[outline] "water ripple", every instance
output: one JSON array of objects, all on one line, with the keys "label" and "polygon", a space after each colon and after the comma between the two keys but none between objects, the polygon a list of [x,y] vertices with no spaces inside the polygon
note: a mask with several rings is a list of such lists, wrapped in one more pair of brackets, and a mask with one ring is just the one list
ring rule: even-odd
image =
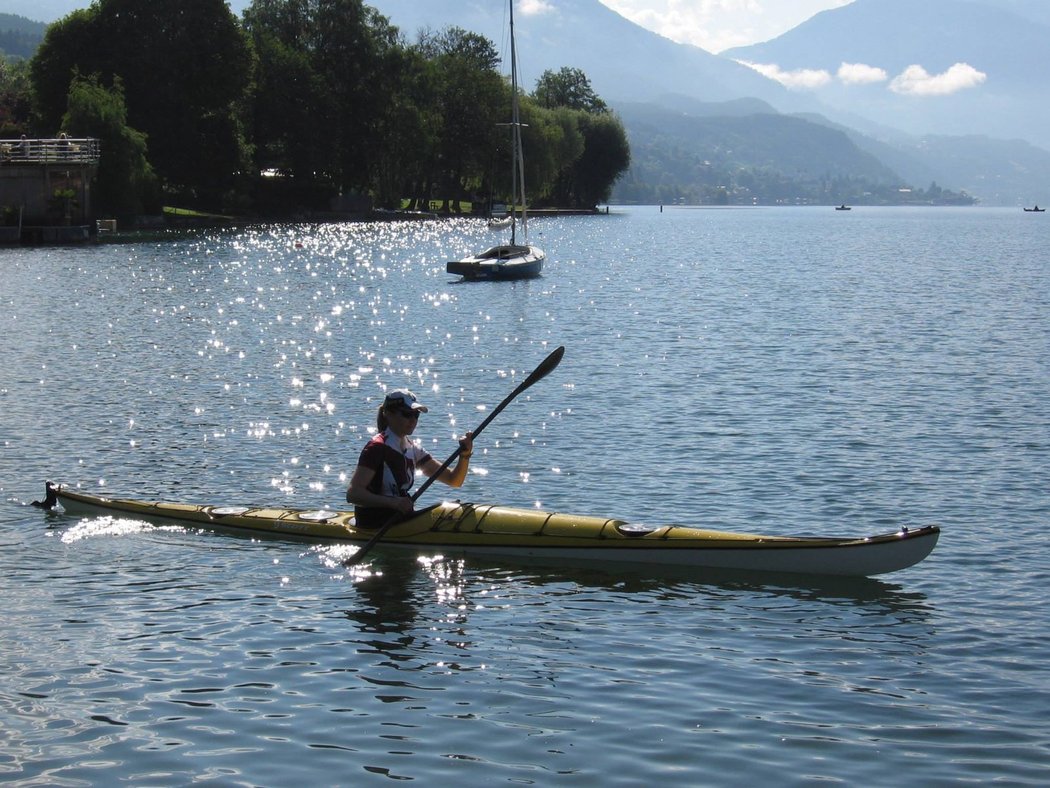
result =
[{"label": "water ripple", "polygon": [[[459,285],[443,264],[489,240],[483,221],[268,226],[90,247],[2,250],[0,368],[0,590],[5,600],[5,636],[0,643],[0,781],[71,786],[101,783],[261,785],[402,780],[480,785],[505,782],[577,784],[859,784],[996,782],[1041,785],[1050,777],[1043,607],[1050,430],[1046,320],[1050,299],[1043,230],[1016,211],[864,209],[843,218],[818,209],[699,211],[638,209],[536,222],[549,259],[543,278],[531,282]],[[430,406],[423,444],[441,459],[558,344],[568,348],[558,371],[522,396],[486,430],[460,498],[750,531],[859,534],[937,521],[945,528],[936,552],[920,566],[889,578],[855,581],[712,575],[691,577],[378,553],[368,568],[347,568],[348,548],[254,539],[105,518],[76,521],[28,507],[48,477],[116,494],[229,504],[336,508],[385,390],[408,385]]]}]

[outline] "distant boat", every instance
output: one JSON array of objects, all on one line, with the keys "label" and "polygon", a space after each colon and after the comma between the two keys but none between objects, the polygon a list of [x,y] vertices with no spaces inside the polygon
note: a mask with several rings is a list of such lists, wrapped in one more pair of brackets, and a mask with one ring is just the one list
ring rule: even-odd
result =
[{"label": "distant boat", "polygon": [[1045,209],[1041,208],[1037,205],[1032,208],[1024,208],[1023,210],[1026,212],[1045,212]]},{"label": "distant boat", "polygon": [[497,217],[493,217],[489,219],[487,225],[489,230],[500,230],[505,229],[511,225],[513,221],[513,217],[508,215],[509,216]]},{"label": "distant boat", "polygon": [[835,210],[840,211],[847,211],[851,210],[851,207],[844,204],[841,205],[835,208]]},{"label": "distant boat", "polygon": [[[510,45],[511,49],[512,131],[512,198],[508,223],[511,231],[510,243],[496,246],[461,260],[447,262],[446,273],[463,276],[466,280],[509,280],[533,278],[539,276],[545,260],[545,254],[542,249],[528,244],[528,231],[520,118],[513,13],[513,0],[509,0]],[[520,196],[520,220],[524,243],[517,243],[518,208]]]}]

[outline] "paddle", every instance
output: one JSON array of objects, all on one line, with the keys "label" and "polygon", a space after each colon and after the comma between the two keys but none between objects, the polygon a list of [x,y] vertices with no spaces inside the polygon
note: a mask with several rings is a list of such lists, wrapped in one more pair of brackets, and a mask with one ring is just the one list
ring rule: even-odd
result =
[{"label": "paddle", "polygon": [[[519,395],[550,373],[560,362],[564,353],[564,347],[560,346],[548,355],[540,365],[495,408],[472,433],[475,440],[485,427]],[[363,558],[399,520],[396,511],[390,518],[347,562],[350,566],[359,563]],[[410,497],[414,503],[430,485],[454,462],[461,452],[461,447],[457,446],[455,450],[433,475],[429,476],[416,492]]]}]

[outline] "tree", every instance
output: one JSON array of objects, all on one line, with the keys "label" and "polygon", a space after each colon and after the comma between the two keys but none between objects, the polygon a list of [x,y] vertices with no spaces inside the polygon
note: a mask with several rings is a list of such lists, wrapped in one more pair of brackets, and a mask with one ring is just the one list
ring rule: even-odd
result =
[{"label": "tree", "polygon": [[77,135],[97,138],[100,142],[101,156],[94,194],[99,213],[115,216],[122,221],[129,221],[145,210],[157,211],[157,184],[155,176],[147,160],[145,135],[127,126],[127,117],[122,84],[118,77],[112,89],[100,85],[96,76],[84,77],[76,75],[71,85],[68,101],[68,110],[62,121],[62,128],[75,129]]},{"label": "tree", "polygon": [[436,77],[435,111],[441,120],[441,130],[436,150],[440,184],[447,208],[458,207],[459,200],[471,192],[482,191],[495,166],[496,153],[509,137],[497,124],[509,122],[511,116],[509,88],[496,70],[499,58],[492,43],[483,37],[453,26],[436,35],[422,35],[419,45],[421,51],[431,59]]},{"label": "tree", "polygon": [[545,71],[538,82],[534,98],[541,105],[550,108],[557,108],[574,113],[577,131],[582,140],[582,146],[573,158],[566,160],[551,192],[552,199],[559,204],[572,207],[594,207],[597,203],[608,200],[614,183],[630,164],[630,149],[625,130],[619,118],[609,112],[604,101],[595,94],[586,75],[581,70],[567,67],[557,72]]},{"label": "tree", "polygon": [[[313,55],[315,37],[312,11],[307,1],[256,0],[244,11],[244,23],[257,57],[255,84],[249,100],[250,131],[254,141],[253,174],[257,177],[255,197],[259,208],[265,212],[324,206],[335,191],[331,147],[327,129],[318,119],[328,101],[321,78],[315,69]],[[258,177],[263,173],[278,177]]]},{"label": "tree", "polygon": [[526,188],[530,204],[548,202],[561,174],[582,155],[584,148],[584,138],[580,131],[577,112],[563,107],[544,109],[528,98],[523,96],[521,103],[521,120],[526,125],[522,130],[524,147],[526,152],[525,161]]},{"label": "tree", "polygon": [[598,115],[588,114],[581,117],[581,131],[584,137],[584,152],[575,164],[575,206],[589,207],[608,200],[614,183],[630,166],[630,148],[625,129],[618,117],[609,112]]},{"label": "tree", "polygon": [[53,130],[59,127],[65,110],[71,82],[75,73],[99,73],[101,65],[94,36],[96,9],[75,11],[47,28],[44,39],[30,62],[30,79],[32,87],[34,111],[40,128]]},{"label": "tree", "polygon": [[26,61],[9,61],[0,56],[0,138],[16,138],[24,134],[30,135],[31,97],[31,90],[28,65]]},{"label": "tree", "polygon": [[274,169],[297,180],[329,185],[331,191],[365,191],[373,185],[374,169],[388,142],[379,130],[392,102],[391,86],[399,80],[398,64],[402,62],[396,31],[382,15],[359,0],[255,0],[245,13],[245,24],[259,56],[258,87],[252,101],[252,115],[257,143],[256,164],[258,169]]},{"label": "tree", "polygon": [[372,163],[383,141],[374,132],[373,121],[382,114],[389,99],[386,84],[391,62],[396,56],[397,32],[382,15],[359,0],[318,0],[314,17],[312,61],[325,95],[329,98],[321,118],[333,149],[335,183],[343,190],[366,190],[370,184]]},{"label": "tree", "polygon": [[434,179],[434,162],[438,160],[441,135],[440,115],[433,100],[438,82],[436,65],[425,59],[418,48],[399,49],[397,59],[386,82],[390,97],[384,111],[375,120],[375,134],[385,143],[377,149],[373,164],[372,192],[378,205],[398,209],[404,196],[416,198],[416,207],[423,211],[429,208],[430,189]]},{"label": "tree", "polygon": [[207,207],[220,208],[245,168],[247,149],[241,126],[240,103],[246,94],[253,67],[252,52],[248,40],[224,0],[182,0],[176,3],[159,3],[152,0],[99,0],[88,9],[77,11],[49,27],[32,65],[34,90],[41,119],[53,128],[65,111],[65,101],[75,69],[84,74],[97,74],[101,84],[112,86],[118,76],[123,83],[129,123],[149,136],[151,162],[171,194]]},{"label": "tree", "polygon": [[604,113],[608,111],[607,105],[594,91],[586,74],[578,68],[564,67],[557,72],[546,70],[539,79],[533,95],[536,101],[545,108],[566,107],[570,109],[593,114]]},{"label": "tree", "polygon": [[98,0],[96,21],[100,39],[112,43],[106,48],[112,75],[121,77],[125,84],[131,124],[148,134],[154,167],[175,193],[213,208],[222,208],[228,192],[235,187],[237,175],[244,169],[246,151],[238,111],[250,79],[253,65],[250,44],[224,0],[181,0],[177,3],[158,3],[151,0]]}]

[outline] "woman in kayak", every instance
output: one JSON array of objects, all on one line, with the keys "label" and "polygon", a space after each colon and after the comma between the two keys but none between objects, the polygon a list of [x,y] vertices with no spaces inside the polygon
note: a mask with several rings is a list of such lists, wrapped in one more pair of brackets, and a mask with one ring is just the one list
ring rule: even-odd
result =
[{"label": "woman in kayak", "polygon": [[472,434],[468,432],[460,441],[460,451],[455,468],[441,469],[441,464],[411,439],[417,425],[420,414],[428,412],[428,408],[418,402],[414,394],[404,388],[388,393],[377,414],[377,433],[363,448],[346,494],[347,501],[355,505],[355,519],[359,528],[380,528],[393,517],[404,519],[414,511],[413,501],[409,494],[417,469],[452,487],[460,487],[465,480],[473,448]]}]

